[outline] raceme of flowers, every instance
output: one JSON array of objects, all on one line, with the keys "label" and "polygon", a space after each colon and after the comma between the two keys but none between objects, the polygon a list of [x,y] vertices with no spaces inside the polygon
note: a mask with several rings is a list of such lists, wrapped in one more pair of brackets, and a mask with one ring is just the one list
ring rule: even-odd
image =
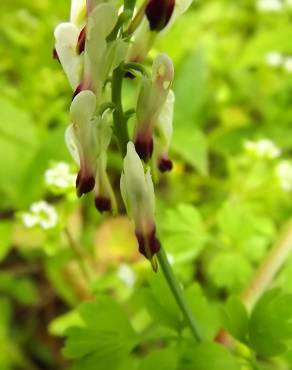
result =
[{"label": "raceme of flowers", "polygon": [[[122,197],[128,214],[135,224],[135,232],[139,246],[139,250],[152,264],[154,271],[157,267],[155,255],[161,247],[157,237],[154,217],[155,213],[155,194],[150,169],[150,164],[158,167],[161,172],[169,171],[173,166],[168,154],[172,133],[172,122],[175,97],[171,87],[174,76],[174,69],[171,59],[165,54],[158,54],[152,64],[152,69],[149,73],[145,60],[156,39],[162,36],[173,24],[179,16],[187,10],[193,0],[145,0],[138,10],[130,8],[136,1],[126,1],[124,7],[120,8],[120,2],[113,0],[71,0],[70,21],[59,24],[55,30],[55,46],[53,55],[61,64],[73,92],[73,97],[70,109],[70,124],[67,128],[65,138],[69,151],[79,167],[76,183],[77,195],[81,196],[92,191],[95,196],[95,206],[100,212],[107,211],[117,212],[118,207],[108,173],[107,164],[107,151],[111,142],[118,142],[121,153],[124,157],[124,161],[120,184]],[[123,112],[120,95],[123,78],[139,78],[139,88],[136,105],[133,109],[135,122],[135,128],[130,137],[126,126],[130,116]]]}]

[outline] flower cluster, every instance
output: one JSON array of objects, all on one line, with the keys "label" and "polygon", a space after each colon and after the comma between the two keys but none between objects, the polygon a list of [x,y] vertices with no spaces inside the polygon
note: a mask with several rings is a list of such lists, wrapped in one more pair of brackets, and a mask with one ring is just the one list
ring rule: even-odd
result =
[{"label": "flower cluster", "polygon": [[[98,210],[116,212],[118,208],[113,188],[108,174],[107,157],[108,147],[116,142],[124,158],[124,163],[120,183],[122,196],[128,215],[133,219],[140,252],[152,262],[152,266],[156,270],[155,253],[159,252],[160,245],[156,236],[154,216],[155,212],[155,195],[149,166],[150,162],[164,172],[172,169],[172,163],[168,155],[172,132],[173,109],[175,99],[171,86],[175,75],[171,59],[165,54],[158,54],[152,63],[152,72],[148,71],[145,60],[156,39],[169,29],[180,14],[187,10],[193,0],[145,0],[139,9],[134,9],[135,1],[125,1],[123,8],[119,7],[120,2],[113,0],[71,0],[70,21],[59,24],[55,30],[55,43],[54,56],[60,62],[72,88],[73,98],[70,109],[70,124],[66,132],[66,142],[70,152],[79,167],[76,183],[78,197],[93,191],[95,195],[95,205]],[[130,135],[126,124],[130,116],[122,109],[122,80],[130,76],[140,80],[136,106],[133,110],[135,123],[134,131]]]},{"label": "flower cluster", "polygon": [[25,227],[32,228],[39,225],[42,229],[46,230],[51,229],[57,226],[58,222],[58,215],[54,207],[49,204],[44,200],[34,203],[30,207],[30,211],[22,214],[22,221]]}]

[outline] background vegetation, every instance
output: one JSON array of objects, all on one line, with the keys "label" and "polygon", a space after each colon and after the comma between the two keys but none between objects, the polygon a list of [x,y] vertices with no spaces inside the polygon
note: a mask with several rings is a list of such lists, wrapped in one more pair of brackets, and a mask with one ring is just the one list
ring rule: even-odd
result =
[{"label": "background vegetation", "polygon": [[[191,8],[159,42],[155,47],[168,53],[174,61],[176,73],[174,88],[176,96],[174,135],[171,151],[174,162],[173,172],[156,178],[158,233],[180,282],[185,286],[188,300],[205,336],[210,342],[194,347],[174,301],[159,273],[154,274],[147,263],[137,252],[132,226],[126,217],[111,217],[97,213],[89,196],[77,201],[72,180],[63,188],[48,180],[47,170],[61,161],[68,163],[70,175],[77,172],[64,144],[64,132],[67,125],[71,93],[62,70],[52,56],[54,25],[68,17],[69,1],[32,0],[2,0],[0,4],[0,194],[0,369],[66,369],[74,361],[74,369],[167,370],[291,369],[292,363],[291,341],[292,261],[289,253],[292,248],[292,228],[290,221],[292,210],[292,6],[289,1],[220,0],[196,1]],[[28,227],[23,218],[33,204],[42,200],[50,203],[58,216],[53,227]],[[248,317],[239,297],[249,311],[262,291],[258,279],[255,286],[250,285],[262,265],[262,276],[270,287],[279,287],[265,295]],[[121,162],[113,146],[109,160],[113,181],[118,191]],[[215,337],[226,346],[228,339],[222,327],[236,339],[234,355],[212,341]],[[132,99],[134,85],[130,80],[124,90],[125,105]],[[272,269],[277,260],[275,278]],[[64,336],[68,336],[64,350]],[[270,252],[274,253],[265,264]],[[184,336],[190,340],[179,341]]]}]

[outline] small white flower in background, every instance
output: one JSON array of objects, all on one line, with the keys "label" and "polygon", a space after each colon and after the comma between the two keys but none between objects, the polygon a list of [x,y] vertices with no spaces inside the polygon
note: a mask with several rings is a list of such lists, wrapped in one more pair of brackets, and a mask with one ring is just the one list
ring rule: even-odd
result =
[{"label": "small white flower in background", "polygon": [[131,267],[127,264],[123,263],[124,264],[121,264],[117,272],[117,275],[120,280],[128,287],[131,288],[133,287],[135,283],[137,278],[135,273]]},{"label": "small white flower in background", "polygon": [[256,4],[258,10],[262,12],[280,12],[283,8],[283,2],[280,0],[258,0]]},{"label": "small white flower in background", "polygon": [[289,192],[287,191],[292,191],[292,163],[286,160],[284,160],[280,162],[279,163],[276,167],[276,175],[278,179],[280,185],[283,190]]},{"label": "small white flower in background", "polygon": [[271,52],[267,54],[266,55],[265,60],[266,64],[272,67],[277,67],[282,66],[284,62],[284,58],[283,55],[278,52]]},{"label": "small white flower in background", "polygon": [[267,159],[271,159],[279,157],[281,153],[281,150],[277,147],[275,143],[268,139],[260,139],[262,140],[254,141],[246,141],[244,144],[244,148],[247,153],[258,158]]},{"label": "small white flower in background", "polygon": [[288,57],[286,57],[283,63],[283,67],[287,72],[291,73],[292,71],[292,57],[290,56]]},{"label": "small white flower in background", "polygon": [[50,168],[46,170],[44,177],[45,177],[45,181],[46,185],[50,186],[55,187],[61,190],[69,189],[73,187],[75,187],[75,176],[71,171],[69,164],[64,162],[57,162]]},{"label": "small white flower in background", "polygon": [[58,221],[58,215],[54,207],[45,201],[41,201],[31,204],[30,211],[22,214],[22,221],[25,227],[30,228],[35,226],[39,226],[46,230],[53,228],[57,225]]}]

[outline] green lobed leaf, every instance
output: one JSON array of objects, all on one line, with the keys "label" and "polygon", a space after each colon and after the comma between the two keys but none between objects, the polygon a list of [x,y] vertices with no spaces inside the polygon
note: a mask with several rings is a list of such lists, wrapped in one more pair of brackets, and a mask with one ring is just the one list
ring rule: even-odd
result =
[{"label": "green lobed leaf", "polygon": [[249,330],[250,344],[258,354],[267,357],[277,356],[285,352],[288,347],[288,343],[292,341],[292,294],[283,294],[280,289],[276,288],[265,293],[257,303],[252,311],[249,323]]},{"label": "green lobed leaf", "polygon": [[172,254],[175,258],[176,262],[183,262],[197,256],[201,251],[205,243],[207,237],[202,218],[198,210],[193,206],[186,204],[181,204],[173,209],[168,209],[159,221],[159,224],[161,232],[162,241],[168,253]]},{"label": "green lobed leaf", "polygon": [[122,309],[115,301],[108,297],[104,296],[100,296],[95,302],[86,302],[81,304],[78,309],[80,316],[83,321],[83,327],[72,327],[68,329],[66,333],[67,339],[63,352],[65,357],[76,360],[73,367],[75,369],[96,369],[96,363],[99,370],[114,369],[118,369],[127,358],[138,341],[138,337],[131,325],[125,313]]},{"label": "green lobed leaf", "polygon": [[245,342],[248,331],[248,315],[246,310],[239,298],[235,296],[231,296],[226,303],[222,311],[222,320],[224,328],[234,337],[240,341]]},{"label": "green lobed leaf", "polygon": [[198,345],[193,344],[192,346],[188,348],[177,370],[239,370],[240,368],[239,364],[237,360],[227,349],[220,345],[215,343],[202,343]]}]

